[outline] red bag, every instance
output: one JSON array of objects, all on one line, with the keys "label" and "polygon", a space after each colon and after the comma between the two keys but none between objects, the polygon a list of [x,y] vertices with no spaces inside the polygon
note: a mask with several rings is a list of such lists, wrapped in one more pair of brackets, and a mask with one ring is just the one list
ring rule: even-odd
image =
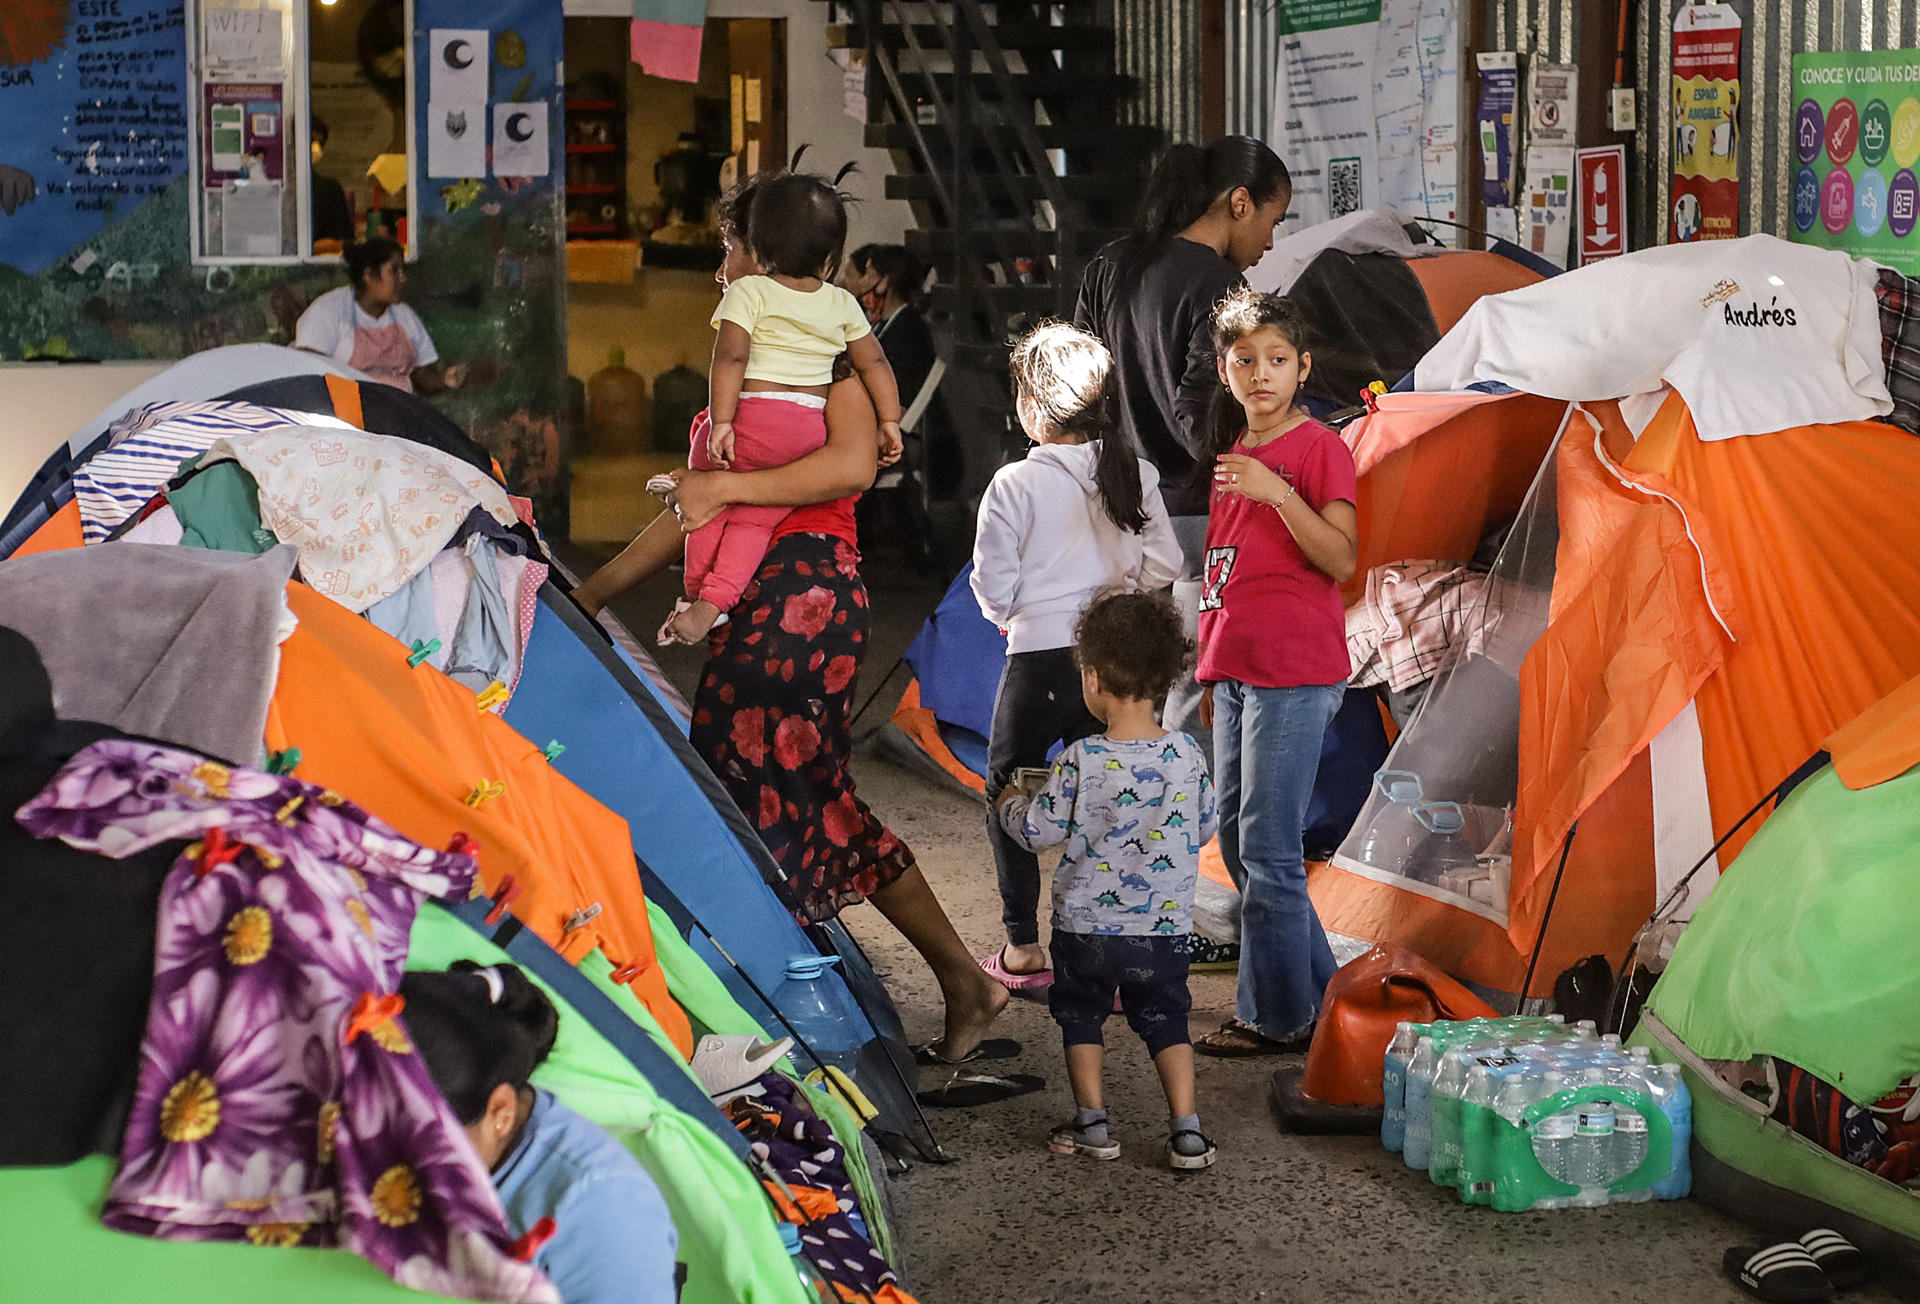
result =
[{"label": "red bag", "polygon": [[1300,1090],[1310,1100],[1325,1104],[1379,1109],[1383,1104],[1382,1083],[1384,1054],[1398,1023],[1493,1017],[1497,1012],[1437,967],[1400,946],[1383,943],[1337,971],[1327,988]]}]

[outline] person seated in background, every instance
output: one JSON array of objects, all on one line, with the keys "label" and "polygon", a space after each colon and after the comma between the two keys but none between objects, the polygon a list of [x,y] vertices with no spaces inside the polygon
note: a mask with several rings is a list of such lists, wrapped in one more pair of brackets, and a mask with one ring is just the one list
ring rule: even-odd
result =
[{"label": "person seated in background", "polygon": [[569,1304],[675,1304],[677,1234],[662,1195],[648,1173],[613,1136],[529,1081],[555,1044],[559,1017],[549,998],[514,964],[487,966],[461,960],[449,970],[410,972],[401,984],[407,1031],[437,1085],[494,1180],[513,1236],[539,1238],[542,1221],[551,1219],[550,1233],[531,1258]]},{"label": "person seated in background", "polygon": [[324,120],[316,116],[311,119],[311,152],[312,236],[315,254],[339,253],[353,237],[353,217],[342,183],[320,172],[318,167],[330,137],[329,128]]},{"label": "person seated in background", "polygon": [[410,392],[434,393],[459,388],[468,377],[465,365],[443,365],[420,317],[400,299],[407,278],[402,247],[390,238],[378,236],[346,246],[343,254],[351,284],[319,295],[299,318],[293,346],[336,359],[376,380]]}]

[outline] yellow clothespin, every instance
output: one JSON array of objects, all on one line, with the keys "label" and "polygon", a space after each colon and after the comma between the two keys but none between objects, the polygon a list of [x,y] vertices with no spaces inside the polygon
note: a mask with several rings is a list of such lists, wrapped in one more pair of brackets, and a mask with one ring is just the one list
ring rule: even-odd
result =
[{"label": "yellow clothespin", "polygon": [[489,684],[476,698],[476,705],[481,712],[489,711],[497,705],[506,701],[509,695],[507,687],[500,681],[496,680]]},{"label": "yellow clothespin", "polygon": [[481,780],[465,798],[465,804],[470,807],[479,807],[484,803],[499,798],[505,794],[506,786],[503,781]]}]

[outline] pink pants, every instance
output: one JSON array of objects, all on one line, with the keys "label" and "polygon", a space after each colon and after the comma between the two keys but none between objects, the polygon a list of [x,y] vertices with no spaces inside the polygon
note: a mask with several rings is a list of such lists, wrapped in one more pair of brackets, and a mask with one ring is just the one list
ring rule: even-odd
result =
[{"label": "pink pants", "polygon": [[[689,598],[710,601],[723,613],[731,609],[754,576],[769,547],[774,530],[789,514],[792,507],[735,505],[687,537],[685,545],[685,590]],[[734,421],[734,470],[753,471],[785,465],[824,446],[826,438],[824,410],[791,399],[745,393],[739,400]],[[691,423],[689,467],[695,470],[715,470],[708,453],[710,414],[704,411]]]}]

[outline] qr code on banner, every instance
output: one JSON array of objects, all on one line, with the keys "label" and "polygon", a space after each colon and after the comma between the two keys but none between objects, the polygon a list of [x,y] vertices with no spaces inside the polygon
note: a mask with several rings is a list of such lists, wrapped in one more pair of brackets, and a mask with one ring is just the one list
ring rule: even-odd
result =
[{"label": "qr code on banner", "polygon": [[1359,211],[1362,207],[1361,184],[1361,160],[1357,158],[1330,159],[1327,172],[1330,215],[1335,218]]}]

